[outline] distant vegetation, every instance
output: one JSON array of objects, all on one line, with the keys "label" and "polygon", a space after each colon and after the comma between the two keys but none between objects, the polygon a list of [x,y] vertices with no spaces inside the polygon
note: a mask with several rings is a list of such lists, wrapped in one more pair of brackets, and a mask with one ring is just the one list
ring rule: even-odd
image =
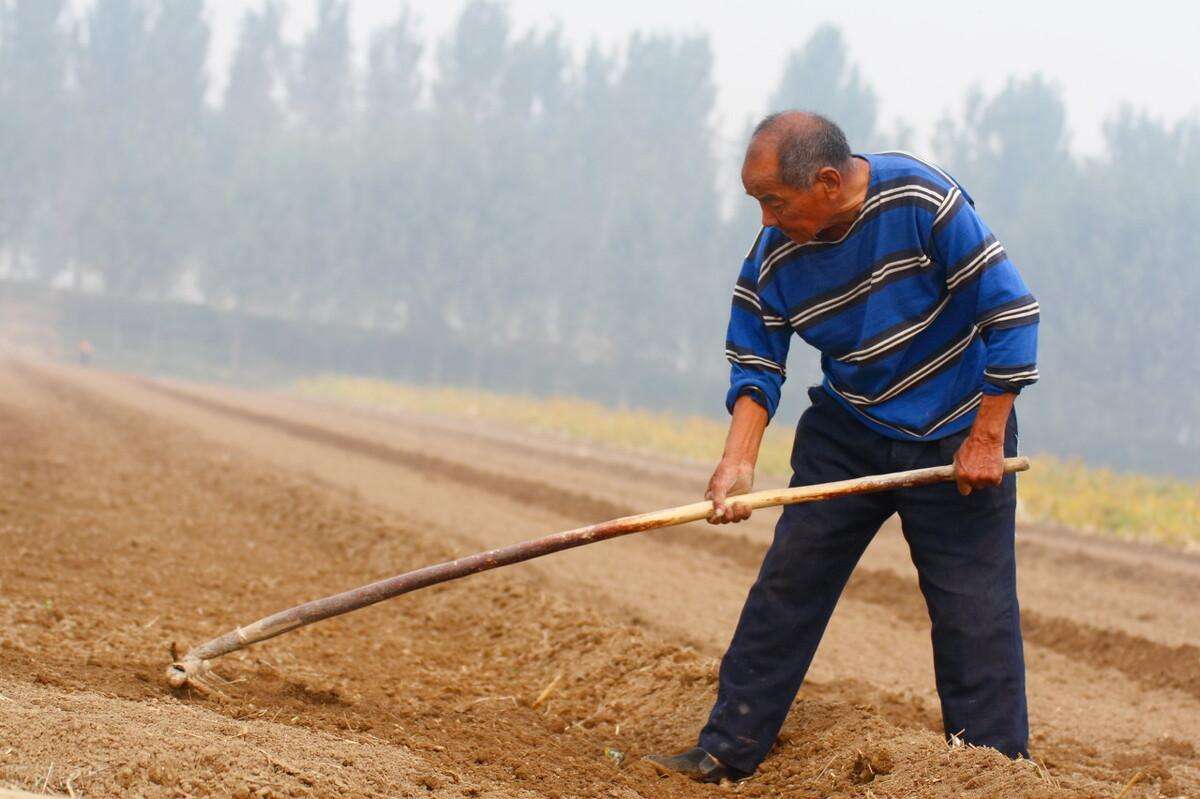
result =
[{"label": "distant vegetation", "polygon": [[[726,426],[713,418],[629,410],[617,410],[582,399],[563,397],[540,398],[449,388],[421,388],[368,379],[328,376],[299,381],[294,388],[302,394],[333,400],[438,415],[465,416],[542,431],[625,450],[687,460],[714,467],[722,449]],[[1038,454],[1034,468],[1020,477],[1020,512],[1025,519],[1060,524],[1082,532],[1136,540],[1150,540],[1182,548],[1200,548],[1200,483],[1114,472]],[[790,476],[791,430],[772,425],[765,438],[759,461],[760,474]]]},{"label": "distant vegetation", "polygon": [[[315,0],[317,23],[296,42],[286,40],[280,3],[248,4],[221,92],[209,85],[210,33],[202,0],[0,0],[0,281],[64,287],[125,299],[185,301],[248,315],[403,334],[420,345],[398,348],[377,372],[440,383],[584,395],[607,403],[721,414],[726,367],[721,354],[731,286],[758,226],[755,209],[730,182],[742,142],[723,142],[714,128],[713,50],[703,34],[633,33],[619,46],[574,50],[556,26],[518,31],[502,3],[468,0],[448,33],[430,42],[404,8],[371,36],[368,53],[353,51],[347,0]],[[1043,304],[1041,382],[1021,404],[1025,441],[1091,463],[1191,475],[1200,473],[1199,271],[1193,267],[1200,244],[1200,120],[1165,123],[1134,108],[1113,108],[1100,154],[1085,158],[1070,151],[1063,98],[1053,82],[1038,74],[1013,76],[995,92],[931,99],[947,116],[920,140],[902,122],[881,124],[877,96],[835,27],[798,28],[796,46],[773,81],[770,105],[811,107],[840,121],[859,151],[910,145],[939,160],[965,184]],[[814,353],[795,346],[785,398],[792,410],[817,369]],[[296,369],[315,368],[304,348],[289,353]],[[227,358],[235,369],[243,341],[231,335]]]}]

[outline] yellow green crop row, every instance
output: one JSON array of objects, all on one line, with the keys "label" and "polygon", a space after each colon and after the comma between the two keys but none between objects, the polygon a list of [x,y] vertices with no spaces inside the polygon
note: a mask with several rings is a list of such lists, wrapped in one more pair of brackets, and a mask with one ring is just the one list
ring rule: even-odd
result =
[{"label": "yellow green crop row", "polygon": [[[433,414],[472,417],[546,432],[623,449],[712,464],[723,447],[726,424],[718,419],[661,412],[614,409],[592,401],[569,397],[535,397],[447,387],[421,387],[364,378],[329,376],[301,380],[295,387],[300,393],[321,398]],[[1024,518],[1061,524],[1080,531],[1132,539],[1150,539],[1185,548],[1200,547],[1200,483],[1117,472],[1038,454],[1034,468],[1021,478],[1021,511]],[[772,425],[763,443],[758,469],[765,474],[787,475],[793,430]]]},{"label": "yellow green crop row", "polygon": [[1129,539],[1150,539],[1186,548],[1200,548],[1200,482],[1113,471],[1039,454],[1035,459],[1034,467],[1021,481],[1021,500],[1029,518],[1059,523],[1081,531],[1113,535]]}]

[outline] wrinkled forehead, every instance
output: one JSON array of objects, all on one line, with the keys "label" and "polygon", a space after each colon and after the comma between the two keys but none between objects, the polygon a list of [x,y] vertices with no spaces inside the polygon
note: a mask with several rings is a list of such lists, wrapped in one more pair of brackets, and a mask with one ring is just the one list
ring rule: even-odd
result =
[{"label": "wrinkled forehead", "polygon": [[758,195],[779,186],[779,161],[776,144],[765,137],[760,136],[753,139],[748,147],[742,166],[741,176],[744,187],[749,194]]}]

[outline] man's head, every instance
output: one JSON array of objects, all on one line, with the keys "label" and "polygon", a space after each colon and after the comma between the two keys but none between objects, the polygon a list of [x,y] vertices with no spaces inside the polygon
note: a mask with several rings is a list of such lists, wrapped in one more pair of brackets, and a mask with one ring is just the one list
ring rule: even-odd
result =
[{"label": "man's head", "polygon": [[836,124],[817,114],[801,111],[786,111],[769,115],[756,126],[742,166],[742,179],[746,192],[760,202],[763,226],[775,226],[796,243],[808,242],[819,232],[835,224],[851,205],[847,183],[853,159],[844,134]]}]

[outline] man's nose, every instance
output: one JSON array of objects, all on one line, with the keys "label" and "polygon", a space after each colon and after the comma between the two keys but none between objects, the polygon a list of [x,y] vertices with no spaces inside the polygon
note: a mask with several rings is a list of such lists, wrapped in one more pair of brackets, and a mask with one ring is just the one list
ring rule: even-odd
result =
[{"label": "man's nose", "polygon": [[775,215],[765,206],[761,206],[762,216],[762,225],[765,227],[779,227],[779,222]]}]

